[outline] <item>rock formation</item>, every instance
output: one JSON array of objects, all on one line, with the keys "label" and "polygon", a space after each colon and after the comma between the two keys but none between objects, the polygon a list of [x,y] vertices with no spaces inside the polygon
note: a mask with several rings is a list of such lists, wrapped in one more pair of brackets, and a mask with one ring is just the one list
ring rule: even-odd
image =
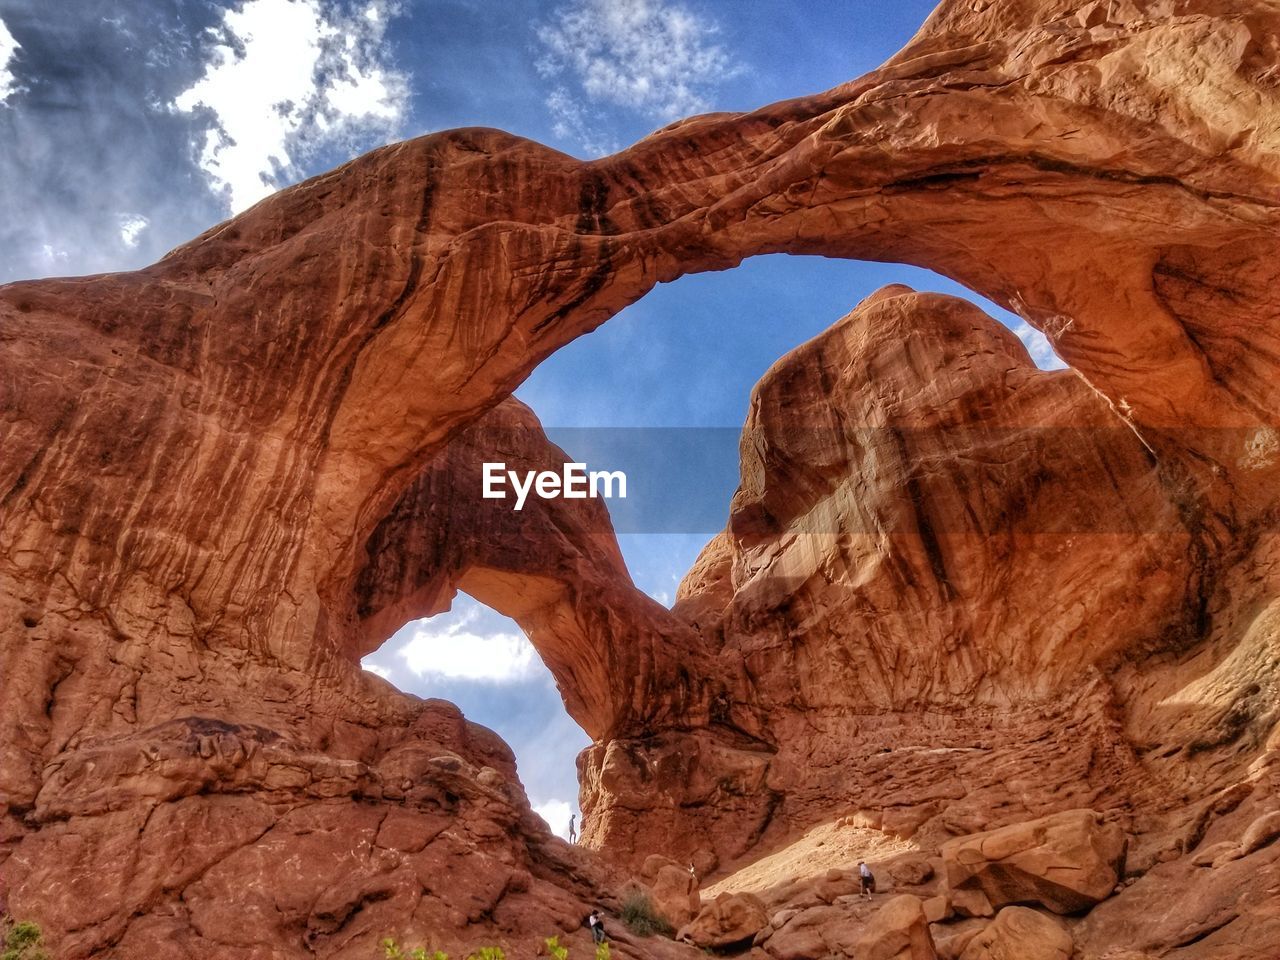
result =
[{"label": "rock formation", "polygon": [[688,941],[701,948],[712,949],[740,949],[749,944],[768,923],[768,917],[764,903],[755,895],[748,893],[726,893],[720,894],[703,908],[695,918],[677,933],[678,939]]},{"label": "rock formation", "polygon": [[[731,720],[757,739],[753,750],[707,746],[706,734],[636,747],[624,778],[620,739],[593,749],[592,759],[611,780],[589,822],[623,848],[631,846],[628,818],[648,789],[659,795],[635,822],[690,833],[689,846],[706,842],[707,824],[727,820],[720,857],[739,858],[769,829],[785,831],[818,818],[803,811],[866,808],[875,826],[910,837],[926,822],[945,835],[986,827],[994,809],[1010,820],[1144,795],[1153,785],[1118,729],[1111,690],[1096,678],[1099,663],[1172,640],[1198,603],[1198,572],[1188,560],[1188,537],[1146,448],[1077,376],[1038,371],[1014,336],[966,302],[892,287],[871,297],[840,323],[778,362],[755,389],[743,441],[743,481],[731,508],[730,529],[711,544],[683,588],[675,611],[696,623],[725,662],[741,664],[733,685]],[[646,779],[648,764],[687,762],[696,755],[709,758],[675,784]],[[624,808],[616,818],[607,807],[611,795]]]},{"label": "rock formation", "polygon": [[925,914],[919,899],[908,895],[903,895],[890,900],[873,917],[855,948],[855,955],[861,960],[936,960],[936,952]]},{"label": "rock formation", "polygon": [[998,908],[1034,901],[1061,915],[1083,912],[1110,896],[1123,874],[1126,843],[1124,832],[1115,824],[1104,824],[1094,812],[1080,809],[950,841],[942,846],[948,894],[956,911],[971,916],[992,916]]},{"label": "rock formation", "polygon": [[[633,868],[655,851],[727,870],[843,813],[929,853],[950,839],[1079,807],[1101,811],[1133,837],[1124,889],[1072,923],[1077,952],[1261,958],[1279,938],[1280,847],[1266,817],[1275,809],[1277,740],[1276,367],[1280,349],[1280,14],[1265,0],[946,0],[903,51],[874,73],[820,95],[676,123],[615,156],[587,163],[495,130],[455,130],[384,148],[273,197],[138,272],[0,287],[0,870],[11,910],[43,923],[59,957],[366,957],[388,933],[453,949],[484,939],[526,950],[556,929],[574,938],[585,903],[612,895],[594,855],[555,843],[530,813],[505,746],[443,704],[403,696],[359,669],[358,659],[405,619],[439,611],[460,586],[522,622],[594,744],[580,762],[591,844]],[[890,288],[775,366],[755,392],[729,528],[711,543],[668,613],[631,588],[611,534],[588,509],[528,513],[518,527],[470,493],[475,450],[536,464],[560,457],[510,394],[539,361],[663,281],[774,251],[909,262],[939,270],[1017,312],[1048,336],[1072,372],[1040,373],[996,322],[956,300]],[[868,919],[828,903],[843,932],[804,941],[854,951]],[[621,937],[623,956],[677,956],[684,947]]]},{"label": "rock formation", "polygon": [[960,956],[960,960],[1070,960],[1074,950],[1071,936],[1061,922],[1028,908],[1012,906],[1001,911],[993,923],[970,940]]}]

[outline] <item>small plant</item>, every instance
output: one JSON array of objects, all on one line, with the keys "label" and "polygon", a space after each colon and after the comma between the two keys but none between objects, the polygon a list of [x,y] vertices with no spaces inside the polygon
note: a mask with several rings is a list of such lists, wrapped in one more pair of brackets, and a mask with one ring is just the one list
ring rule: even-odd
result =
[{"label": "small plant", "polygon": [[[386,938],[381,942],[386,960],[449,960],[448,955],[442,951],[437,950],[429,954],[425,947],[418,947],[406,952],[393,938]],[[0,960],[7,960],[7,958],[0,958]]]},{"label": "small plant", "polygon": [[468,956],[467,960],[505,960],[505,953],[501,948],[494,946],[483,947]]},{"label": "small plant", "polygon": [[43,948],[41,928],[33,922],[16,922],[6,916],[0,920],[0,947],[4,950],[0,954],[0,960],[49,960],[48,955]]},{"label": "small plant", "polygon": [[609,942],[604,942],[596,944],[595,953],[595,960],[611,960],[611,951]]},{"label": "small plant", "polygon": [[553,936],[548,938],[544,942],[548,956],[555,960],[567,960],[568,956],[568,948],[560,944],[558,936]]},{"label": "small plant", "polygon": [[619,916],[624,925],[634,934],[646,937],[656,935],[671,937],[675,931],[671,924],[657,911],[648,895],[640,890],[632,890],[623,901]]}]

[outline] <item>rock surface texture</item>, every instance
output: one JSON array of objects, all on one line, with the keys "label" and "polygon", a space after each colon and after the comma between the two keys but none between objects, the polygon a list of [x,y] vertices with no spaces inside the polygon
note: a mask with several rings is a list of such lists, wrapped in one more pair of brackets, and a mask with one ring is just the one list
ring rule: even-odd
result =
[{"label": "rock surface texture", "polygon": [[[1280,547],[1274,538],[1280,461],[1280,10],[1265,0],[946,0],[903,51],[874,73],[819,95],[676,123],[613,157],[585,163],[497,130],[455,130],[384,148],[273,197],[138,272],[0,286],[0,886],[13,913],[41,922],[58,957],[368,958],[387,934],[460,952],[489,941],[527,952],[557,930],[585,955],[581,917],[654,852],[726,872],[842,815],[931,856],[956,838],[1087,807],[1132,839],[1119,892],[1068,918],[1077,957],[1267,958],[1279,943]],[[732,512],[666,612],[632,587],[611,532],[586,500],[512,517],[478,495],[477,452],[535,465],[564,460],[510,392],[547,356],[668,279],[775,251],[916,263],[955,278],[1042,329],[1071,370],[1039,372],[1015,338],[973,305],[890,287],[774,366],[754,392]],[[401,695],[358,664],[403,621],[442,610],[458,588],[515,617],[530,635],[593,744],[580,760],[587,843],[612,860],[556,842],[530,812],[507,747],[446,704]],[[799,960],[815,948],[854,957],[874,915],[834,888],[788,917],[753,915],[733,933],[772,933]],[[617,933],[619,956],[697,956],[693,948]],[[933,909],[936,944],[977,943],[965,920]]]},{"label": "rock surface texture", "polygon": [[1011,906],[1001,911],[992,924],[973,938],[960,956],[960,960],[1070,960],[1074,947],[1070,934],[1060,921],[1024,907]]},{"label": "rock surface texture", "polygon": [[925,914],[919,899],[907,894],[890,900],[875,913],[855,948],[854,955],[858,960],[938,960]]},{"label": "rock surface texture", "polygon": [[1110,896],[1122,875],[1126,846],[1125,832],[1115,824],[1105,824],[1090,810],[1067,812],[950,841],[941,848],[952,905],[959,913],[971,916],[992,916],[997,909],[1011,904],[1036,903],[1062,915],[1084,911]]},{"label": "rock surface texture", "polygon": [[713,949],[725,949],[749,944],[769,922],[765,906],[759,898],[749,893],[722,893],[703,907],[695,918],[677,933],[677,939],[691,943],[700,948]]}]

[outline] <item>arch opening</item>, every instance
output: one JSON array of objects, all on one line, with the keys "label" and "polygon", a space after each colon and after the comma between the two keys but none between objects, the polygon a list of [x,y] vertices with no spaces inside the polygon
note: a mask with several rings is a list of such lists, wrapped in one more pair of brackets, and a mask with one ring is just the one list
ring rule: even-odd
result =
[{"label": "arch opening", "polygon": [[[712,538],[724,527],[739,476],[738,444],[752,389],[768,369],[790,351],[826,330],[877,289],[895,282],[962,295],[1015,331],[1026,324],[940,275],[909,265],[777,256],[755,257],[730,272],[692,275],[656,289],[596,331],[573,342],[542,363],[516,394],[531,407],[510,400],[449,443],[395,508],[367,547],[374,581],[385,581],[366,602],[366,666],[391,671],[402,690],[453,700],[468,718],[497,730],[513,749],[533,805],[557,829],[578,809],[565,787],[579,751],[613,733],[629,693],[608,678],[637,672],[617,661],[682,632],[680,623],[667,615],[680,582]],[[688,499],[699,489],[709,506],[679,529],[645,527],[645,515],[626,517],[615,503],[565,511],[532,500],[522,515],[480,503],[478,464],[492,450],[525,465],[553,466],[558,459],[592,460],[592,452],[620,448],[608,438],[626,435],[634,453],[644,431],[638,450],[673,441],[684,450],[716,450],[714,457],[664,459],[687,469],[668,500]],[[492,702],[511,684],[540,719],[529,724],[522,706],[511,717]],[[733,351],[713,332],[729,312],[742,332]],[[637,628],[634,584],[655,601]],[[637,362],[639,342],[659,347],[656,362]],[[1040,367],[1061,367],[1041,336]],[[470,643],[471,656],[436,649]],[[530,738],[530,731],[555,728],[553,739]],[[579,722],[565,733],[565,709]],[[530,656],[543,667],[530,673]]]},{"label": "arch opening", "polygon": [[567,713],[554,677],[519,624],[465,593],[459,593],[447,611],[407,622],[361,662],[364,669],[387,680],[402,691],[419,697],[445,699],[459,708],[466,719],[494,730],[514,753],[517,771],[531,805],[557,835],[567,839],[570,814],[579,817],[576,757],[592,741]]},{"label": "arch opening", "polygon": [[[855,305],[883,286],[898,284],[964,298],[1015,333],[1041,370],[1066,368],[1047,338],[1023,319],[942,274],[909,264],[769,254],[749,258],[731,270],[687,275],[657,287],[592,332],[564,346],[537,366],[514,394],[533,409],[550,438],[574,456],[624,451],[634,463],[645,453],[670,464],[683,456],[690,473],[680,479],[679,493],[658,494],[666,511],[684,505],[680,522],[668,525],[651,510],[629,513],[611,505],[619,545],[635,585],[666,607],[672,606],[680,582],[707,543],[725,524],[731,497],[739,481],[738,443],[753,388],[774,363],[845,316]],[[675,458],[653,449],[665,444],[679,451]],[[723,335],[730,316],[735,335]]]}]

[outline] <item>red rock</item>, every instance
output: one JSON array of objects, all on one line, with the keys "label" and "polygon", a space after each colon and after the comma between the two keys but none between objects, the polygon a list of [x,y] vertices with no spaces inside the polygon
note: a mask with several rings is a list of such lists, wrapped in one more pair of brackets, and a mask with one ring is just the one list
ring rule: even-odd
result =
[{"label": "red rock", "polygon": [[[712,745],[704,732],[593,747],[587,754],[588,792],[610,849],[631,849],[639,821],[661,823],[669,844],[715,841],[726,862],[847,809],[852,798],[882,829],[935,844],[949,832],[976,832],[994,825],[991,810],[1008,823],[1087,803],[1123,806],[1150,786],[1109,705],[1112,692],[1090,671],[1155,624],[1183,617],[1193,578],[1173,509],[1161,492],[1146,450],[1078,377],[1036,370],[1015,338],[971,305],[898,287],[876,293],[835,326],[779,361],[756,388],[743,438],[742,482],[732,505],[730,528],[709,545],[693,581],[682,585],[675,614],[694,607],[701,631],[713,634],[727,668],[741,661],[742,677],[731,676],[735,725],[756,738]],[[1113,558],[1100,567],[1093,552],[1066,548],[1063,522]],[[731,600],[713,619],[706,582],[733,585]],[[608,786],[595,773],[610,757],[617,773]],[[1162,534],[1119,532],[1131,523]],[[975,713],[974,696],[992,706]]]},{"label": "red rock", "polygon": [[[1133,883],[1091,910],[1073,931],[1081,956],[1100,954],[1120,944],[1138,954],[1160,956],[1175,950],[1191,956],[1244,958],[1265,957],[1270,944],[1280,941],[1280,907],[1273,892],[1280,883],[1280,844],[1270,844],[1245,857],[1217,858],[1210,868],[1196,865],[1191,855],[1154,866]],[[1252,801],[1224,817],[1220,832],[1240,836],[1258,814]],[[1270,802],[1271,796],[1263,794],[1262,803]],[[1215,826],[1209,835],[1219,832]]]},{"label": "red rock", "polygon": [[813,957],[831,954],[832,944],[828,938],[845,940],[851,947],[862,931],[862,924],[839,907],[824,906],[811,908],[785,917],[763,942],[765,951],[776,960],[808,960]]},{"label": "red rock", "polygon": [[689,942],[701,948],[720,949],[750,941],[769,923],[765,907],[759,898],[749,893],[721,893],[710,903],[705,905],[694,920],[678,932],[677,939]]},{"label": "red rock", "polygon": [[[949,836],[1087,806],[1142,825],[1171,857],[1080,921],[1088,948],[1264,958],[1276,936],[1274,842],[1204,873],[1184,852],[1246,834],[1204,803],[1237,785],[1275,795],[1274,654],[1280,546],[1270,531],[1277,487],[1280,179],[1274,117],[1280,14],[1264,2],[1154,4],[947,0],[900,54],[860,81],[754,112],[692,118],[591,164],[494,130],[457,130],[387,147],[273,197],[141,271],[0,287],[0,876],[12,910],[41,921],[58,957],[367,955],[387,933],[465,951],[482,934],[524,951],[610,895],[610,870],[550,838],[529,809],[505,746],[443,705],[403,696],[359,670],[358,659],[407,619],[439,611],[462,588],[521,621],[594,744],[582,759],[585,838],[627,867],[662,849],[731,865],[856,806],[928,849]],[[1075,372],[1041,373],[996,321],[953,299],[889,288],[773,368],[755,392],[730,524],[696,566],[672,615],[631,586],[610,531],[589,507],[527,514],[519,526],[472,491],[474,455],[494,451],[531,464],[561,457],[509,395],[541,360],[666,280],[775,252],[904,261],[932,268],[1021,313],[1048,335]]]},{"label": "red rock", "polygon": [[825,903],[831,903],[841,897],[849,896],[860,893],[861,883],[855,870],[841,870],[832,868],[828,870],[825,874],[814,883],[814,892],[818,899]]},{"label": "red rock", "polygon": [[1280,811],[1272,811],[1260,816],[1251,823],[1240,843],[1240,855],[1246,856],[1269,845],[1280,838]]},{"label": "red rock", "polygon": [[944,921],[953,915],[952,905],[946,896],[939,895],[923,900],[923,907],[927,920],[932,923]]},{"label": "red rock", "polygon": [[1024,907],[1010,906],[1001,910],[992,923],[970,940],[960,956],[960,960],[1070,960],[1074,952],[1074,945],[1070,932],[1060,920]]},{"label": "red rock", "polygon": [[1238,858],[1240,854],[1240,844],[1229,841],[1213,844],[1197,852],[1191,861],[1198,866],[1207,866],[1216,865],[1225,861]]},{"label": "red rock", "polygon": [[1127,838],[1118,825],[1105,823],[1093,810],[1068,811],[1037,820],[950,841],[942,846],[948,887],[954,908],[963,915],[984,916],[1006,905],[1036,903],[1062,915],[1082,911],[1111,895],[1122,872]]},{"label": "red rock", "polygon": [[832,905],[822,905],[799,910],[790,909],[779,911],[774,917],[772,925],[758,938],[767,954],[777,960],[808,960],[813,957],[854,957],[860,940],[866,932],[869,919],[876,907],[861,898]]},{"label": "red rock", "polygon": [[891,898],[873,914],[865,932],[855,947],[854,956],[857,960],[938,960],[926,916],[919,898],[907,894]]},{"label": "red rock", "polygon": [[950,919],[947,923],[935,923],[931,928],[938,954],[939,960],[959,960],[968,944],[993,921],[983,918]]},{"label": "red rock", "polygon": [[893,879],[899,883],[910,886],[919,886],[930,880],[934,874],[933,868],[926,858],[916,856],[907,856],[895,860],[889,864],[888,872]]},{"label": "red rock", "polygon": [[698,915],[702,907],[697,877],[686,868],[672,863],[659,868],[651,883],[654,904],[657,910],[675,930],[685,927]]}]

